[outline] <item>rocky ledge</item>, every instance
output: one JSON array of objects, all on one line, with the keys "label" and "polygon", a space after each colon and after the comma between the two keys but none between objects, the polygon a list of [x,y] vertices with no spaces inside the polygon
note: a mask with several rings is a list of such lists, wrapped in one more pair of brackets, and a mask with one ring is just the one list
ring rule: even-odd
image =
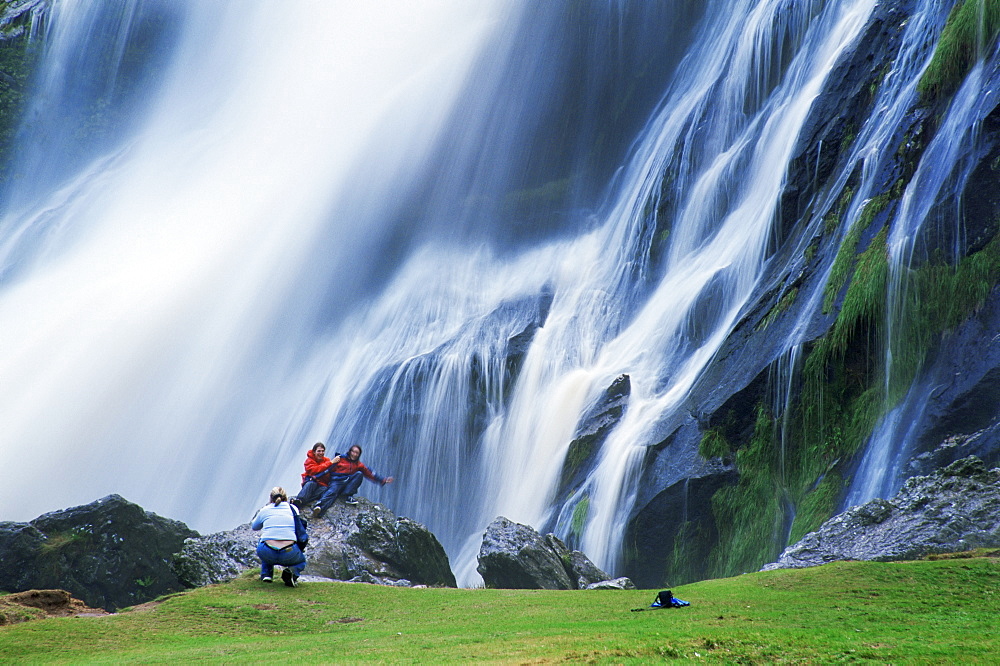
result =
[{"label": "rocky ledge", "polygon": [[766,565],[763,570],[810,567],[838,560],[886,561],[915,559],[931,554],[1000,546],[1000,468],[988,469],[979,458],[970,455],[928,475],[910,478],[895,497],[889,500],[877,499],[851,508],[827,521],[816,531],[808,534],[797,543],[785,549],[776,562]]},{"label": "rocky ledge", "polygon": [[[400,586],[425,585],[454,587],[456,583],[447,555],[437,538],[422,525],[410,519],[397,516],[382,506],[359,497],[356,505],[334,504],[322,519],[308,520],[308,512],[303,512],[309,523],[310,545],[306,550],[307,564],[304,574],[334,580]],[[173,571],[185,585],[193,587],[230,580],[246,569],[259,566],[255,551],[260,536],[245,524],[232,530],[189,539],[173,561]]]}]

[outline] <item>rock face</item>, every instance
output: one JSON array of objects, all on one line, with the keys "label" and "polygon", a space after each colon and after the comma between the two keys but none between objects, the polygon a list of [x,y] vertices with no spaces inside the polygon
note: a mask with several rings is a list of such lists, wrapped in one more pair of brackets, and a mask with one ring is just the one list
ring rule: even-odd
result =
[{"label": "rock face", "polygon": [[27,523],[0,522],[0,587],[7,592],[58,588],[66,590],[89,606],[103,608],[110,611],[151,600],[161,595],[183,589],[183,585],[169,567],[172,556],[181,549],[185,539],[199,535],[182,523],[155,515],[117,495],[111,495],[89,504],[45,514]]},{"label": "rock face", "polygon": [[252,531],[248,523],[229,531],[220,532],[187,540],[180,551],[175,555],[171,564],[171,568],[182,584],[188,587],[197,587],[225,582],[237,577],[243,570],[260,564],[254,552],[259,539],[259,533]]},{"label": "rock face", "polygon": [[[410,585],[417,584],[454,587],[456,583],[447,555],[436,537],[423,526],[407,518],[398,517],[386,508],[359,497],[358,504],[352,507],[337,501],[324,518],[309,521],[310,544],[306,551],[307,561],[306,574],[338,580],[393,585]],[[185,585],[198,586],[231,580],[245,569],[260,566],[255,551],[260,534],[243,525],[233,530],[188,540],[183,549],[174,559],[173,570]]]},{"label": "rock face", "polygon": [[1000,468],[988,469],[977,457],[967,457],[929,475],[910,478],[892,500],[877,499],[849,509],[831,519],[782,553],[777,562],[765,566],[763,570],[814,566],[837,560],[867,560],[882,561],[915,559],[931,553],[965,551],[976,547],[1000,547]]},{"label": "rock face", "polygon": [[[596,566],[581,551],[571,551],[553,533],[542,536],[530,526],[519,524],[500,516],[487,528],[479,554],[477,570],[482,576],[487,587],[505,589],[585,589],[597,583],[608,581],[611,577]],[[619,587],[627,584],[621,581]]]}]

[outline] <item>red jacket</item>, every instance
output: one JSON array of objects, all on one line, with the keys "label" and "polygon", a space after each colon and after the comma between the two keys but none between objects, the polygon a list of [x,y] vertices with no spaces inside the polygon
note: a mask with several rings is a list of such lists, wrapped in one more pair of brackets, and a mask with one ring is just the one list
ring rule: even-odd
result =
[{"label": "red jacket", "polygon": [[353,462],[348,459],[346,455],[336,454],[341,456],[339,461],[332,466],[331,473],[338,474],[348,475],[360,470],[365,477],[373,482],[384,483],[384,478],[372,472],[369,468],[359,461]]},{"label": "red jacket", "polygon": [[323,474],[334,464],[331,459],[325,456],[321,456],[317,458],[313,451],[309,450],[304,464],[305,472],[301,475],[303,485],[312,477],[322,474],[324,478],[315,478],[316,482],[323,487],[328,486],[328,475]]}]

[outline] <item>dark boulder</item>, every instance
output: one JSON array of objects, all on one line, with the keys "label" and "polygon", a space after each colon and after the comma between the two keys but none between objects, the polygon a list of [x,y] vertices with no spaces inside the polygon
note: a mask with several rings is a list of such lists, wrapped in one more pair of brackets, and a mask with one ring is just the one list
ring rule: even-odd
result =
[{"label": "dark boulder", "polygon": [[482,576],[487,587],[506,589],[574,589],[573,585],[559,557],[539,534],[533,528],[513,522],[500,516],[487,528],[479,554],[477,570]]},{"label": "dark boulder", "polygon": [[28,523],[0,522],[0,585],[5,591],[18,592],[33,589],[63,589],[92,607],[103,608],[110,611],[148,601],[167,593],[182,590],[184,586],[168,566],[172,558],[183,546],[185,540],[198,534],[180,522],[164,518],[149,512],[117,495],[111,495],[89,504],[45,514]]},{"label": "dark boulder", "polygon": [[[322,519],[309,520],[310,544],[306,551],[307,565],[304,574],[336,580],[394,585],[429,585],[454,587],[456,583],[447,555],[437,538],[422,525],[407,518],[398,517],[386,508],[360,497],[353,507],[337,501]],[[255,551],[260,535],[243,525],[235,529],[189,540],[174,559],[173,568],[184,584],[194,587],[233,579],[246,569],[260,566]]]},{"label": "dark boulder", "polygon": [[531,527],[516,523],[500,516],[487,528],[479,554],[477,571],[481,574],[487,587],[503,589],[583,589],[612,578],[597,567],[581,551],[572,551],[554,534],[541,535]]},{"label": "dark boulder", "polygon": [[782,553],[777,562],[766,565],[764,569],[810,567],[838,560],[861,560],[884,561],[915,559],[933,553],[966,551],[977,547],[1000,547],[1000,468],[988,469],[977,457],[967,457],[927,476],[911,477],[891,500],[876,499],[837,515]]}]

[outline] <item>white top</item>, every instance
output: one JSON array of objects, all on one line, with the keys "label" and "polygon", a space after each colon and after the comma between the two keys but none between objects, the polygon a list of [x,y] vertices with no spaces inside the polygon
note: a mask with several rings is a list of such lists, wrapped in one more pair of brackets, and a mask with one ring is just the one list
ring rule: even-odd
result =
[{"label": "white top", "polygon": [[282,502],[277,505],[269,503],[258,510],[251,522],[251,529],[256,531],[261,530],[261,540],[275,540],[296,541],[294,521],[292,512],[297,512],[296,508],[287,502]]}]

